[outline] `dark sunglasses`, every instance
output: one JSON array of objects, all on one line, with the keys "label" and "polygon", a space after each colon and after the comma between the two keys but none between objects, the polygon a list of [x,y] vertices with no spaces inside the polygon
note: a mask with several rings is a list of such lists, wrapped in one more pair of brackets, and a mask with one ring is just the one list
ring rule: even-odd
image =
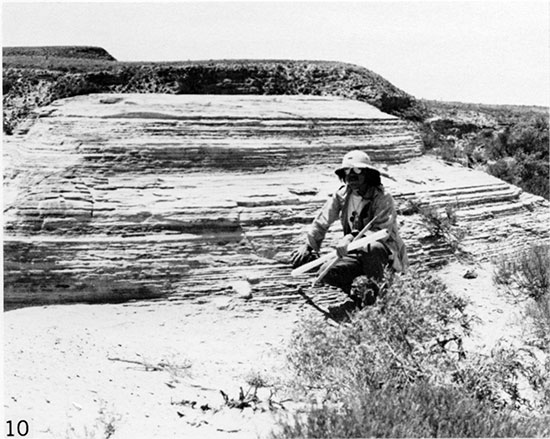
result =
[{"label": "dark sunglasses", "polygon": [[363,171],[363,169],[361,168],[357,168],[353,167],[355,168],[346,168],[344,171],[346,176],[351,175],[349,174],[353,171],[355,174],[360,175]]}]

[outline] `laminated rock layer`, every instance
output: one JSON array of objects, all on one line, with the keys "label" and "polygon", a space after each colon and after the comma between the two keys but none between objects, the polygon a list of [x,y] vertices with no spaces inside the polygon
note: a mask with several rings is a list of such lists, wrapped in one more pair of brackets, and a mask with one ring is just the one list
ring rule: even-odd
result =
[{"label": "laminated rock layer", "polygon": [[[444,163],[433,157],[421,156],[421,138],[412,125],[364,103],[333,97],[304,96],[110,95],[87,95],[61,100],[39,110],[16,135],[4,140],[4,286],[6,307],[48,303],[140,300],[142,306],[153,300],[165,303],[183,303],[215,294],[236,295],[240,281],[249,283],[251,291],[245,305],[254,309],[267,303],[279,306],[299,298],[294,292],[297,285],[305,285],[311,278],[290,278],[289,253],[301,243],[304,229],[330,194],[341,184],[333,172],[345,151],[363,149],[393,177],[382,181],[395,198],[400,214],[401,231],[413,265],[428,267],[446,262],[455,250],[444,240],[430,235],[420,212],[412,206],[451,207],[464,234],[461,244],[476,258],[485,259],[548,238],[548,203],[482,172]],[[336,224],[326,239],[326,250],[338,238],[340,231]],[[318,294],[330,301],[335,291],[321,288]]]}]

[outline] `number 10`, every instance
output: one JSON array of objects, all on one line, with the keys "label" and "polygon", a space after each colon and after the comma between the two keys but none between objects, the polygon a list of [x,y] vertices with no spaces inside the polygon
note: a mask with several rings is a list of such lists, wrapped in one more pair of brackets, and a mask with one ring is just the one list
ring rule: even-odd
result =
[{"label": "number 10", "polygon": [[[22,420],[17,423],[17,434],[22,437],[27,435],[29,431],[29,427],[27,421],[23,420]],[[12,422],[13,421],[9,420],[7,421],[8,427],[8,432],[7,436],[10,437],[14,437],[13,430]]]}]

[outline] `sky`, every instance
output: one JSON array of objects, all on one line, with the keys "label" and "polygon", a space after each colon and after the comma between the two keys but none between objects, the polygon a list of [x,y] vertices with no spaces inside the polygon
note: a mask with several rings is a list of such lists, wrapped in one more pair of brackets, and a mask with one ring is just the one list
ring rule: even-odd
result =
[{"label": "sky", "polygon": [[365,67],[383,76],[396,86],[418,98],[491,104],[550,105],[550,18],[548,1],[378,1],[335,2],[295,1],[273,2],[259,1],[237,2],[77,2],[2,2],[2,46],[77,45],[101,46],[120,61],[174,61],[220,59],[283,59],[341,61]]}]

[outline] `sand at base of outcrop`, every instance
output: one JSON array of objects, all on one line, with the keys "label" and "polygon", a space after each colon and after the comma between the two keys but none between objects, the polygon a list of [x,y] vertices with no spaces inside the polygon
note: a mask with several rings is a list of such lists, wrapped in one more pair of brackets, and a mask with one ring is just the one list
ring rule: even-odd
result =
[{"label": "sand at base of outcrop", "polygon": [[[5,419],[26,419],[33,437],[86,437],[94,432],[100,438],[112,423],[114,429],[113,438],[144,437],[223,437],[230,433],[239,433],[238,437],[256,437],[270,432],[277,411],[263,410],[272,392],[285,376],[284,350],[293,327],[301,311],[281,312],[269,309],[253,314],[236,310],[221,310],[212,302],[207,304],[170,306],[158,304],[146,306],[102,305],[72,305],[26,308],[5,313],[4,349],[5,359]],[[258,389],[258,408],[232,409],[226,406],[221,391],[231,399],[238,399],[241,386],[246,394],[250,387],[247,383],[254,375],[272,386]],[[274,394],[271,400],[276,401],[283,396]]]},{"label": "sand at base of outcrop", "polygon": [[[284,401],[287,410],[278,409],[277,403],[287,399],[289,372],[286,368],[286,351],[293,329],[300,320],[315,311],[303,303],[291,305],[279,311],[270,307],[252,312],[225,297],[213,297],[201,304],[153,302],[136,302],[132,304],[72,305],[24,308],[4,313],[4,406],[6,419],[27,421],[33,438],[59,438],[103,437],[111,427],[112,438],[229,437],[249,438],[268,437],[280,416],[291,416],[300,403]],[[435,273],[448,285],[449,291],[470,300],[467,312],[479,318],[472,326],[473,334],[464,344],[466,351],[488,354],[502,340],[512,344],[522,343],[529,329],[523,316],[525,304],[519,304],[496,287],[492,278],[493,266],[489,263],[467,264],[454,261]],[[241,386],[247,401],[251,401],[250,384],[253,379],[269,386],[259,388],[256,402],[243,409],[229,407],[221,392],[234,402],[238,402]]]}]

